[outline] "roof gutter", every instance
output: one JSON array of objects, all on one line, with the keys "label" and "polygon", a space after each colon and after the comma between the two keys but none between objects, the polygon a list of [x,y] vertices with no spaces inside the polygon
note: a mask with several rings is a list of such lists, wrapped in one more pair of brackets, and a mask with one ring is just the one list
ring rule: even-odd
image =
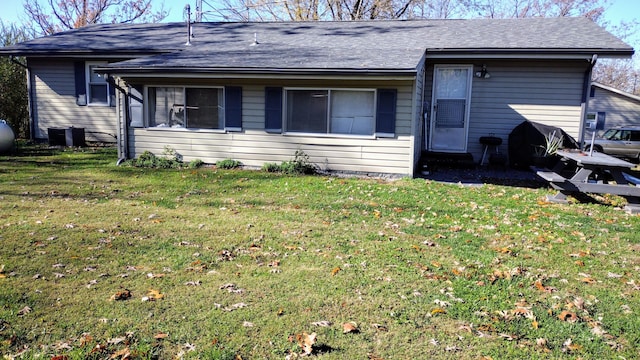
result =
[{"label": "roof gutter", "polygon": [[241,78],[260,79],[277,77],[283,79],[293,78],[298,79],[307,79],[320,77],[335,77],[341,79],[348,77],[375,77],[379,79],[391,80],[396,79],[411,79],[416,77],[416,69],[392,69],[388,70],[372,69],[293,69],[271,68],[187,68],[173,67],[125,68],[115,66],[111,67],[106,67],[96,68],[96,71],[107,73],[113,76],[125,77],[148,78],[155,78],[159,77],[168,78],[197,78],[201,77],[206,78],[213,76],[217,78]]},{"label": "roof gutter", "polygon": [[427,57],[433,59],[445,58],[476,59],[480,58],[487,59],[564,59],[569,60],[574,59],[582,59],[591,60],[593,53],[601,57],[614,58],[630,58],[634,53],[633,48],[625,49],[582,49],[578,51],[569,49],[540,49],[475,49],[430,49],[427,53]]},{"label": "roof gutter", "polygon": [[590,92],[591,84],[592,71],[596,64],[598,59],[598,54],[592,54],[591,60],[589,61],[589,65],[585,71],[583,79],[583,91],[581,105],[580,133],[579,142],[583,144],[586,130],[586,119],[588,111],[589,106],[589,96]]}]

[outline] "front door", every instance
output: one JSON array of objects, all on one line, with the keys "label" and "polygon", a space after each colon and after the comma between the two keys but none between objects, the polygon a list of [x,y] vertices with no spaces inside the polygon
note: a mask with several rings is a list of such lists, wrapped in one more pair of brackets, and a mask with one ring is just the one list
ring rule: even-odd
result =
[{"label": "front door", "polygon": [[469,66],[436,65],[434,71],[433,96],[432,102],[433,106],[431,116],[429,150],[445,152],[466,152],[467,148],[469,107],[473,67]]}]

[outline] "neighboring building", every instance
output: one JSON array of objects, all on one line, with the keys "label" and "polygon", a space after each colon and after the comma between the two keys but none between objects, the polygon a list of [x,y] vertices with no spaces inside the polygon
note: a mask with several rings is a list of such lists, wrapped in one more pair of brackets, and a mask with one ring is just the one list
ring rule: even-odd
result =
[{"label": "neighboring building", "polygon": [[[640,127],[640,97],[606,85],[594,82],[591,85],[590,97],[588,107],[587,121],[600,119],[604,124],[604,129],[598,131],[597,135],[601,135],[605,130],[613,127],[626,126],[635,126]],[[590,140],[592,132],[586,128],[585,140]]]},{"label": "neighboring building", "polygon": [[598,57],[630,57],[633,49],[586,18],[536,18],[532,19],[500,19],[326,22],[195,23],[189,31],[185,24],[119,24],[95,25],[0,49],[0,55],[26,56],[29,69],[32,119],[38,137],[46,137],[46,128],[65,126],[85,127],[88,132],[114,125],[118,132],[118,147],[121,158],[133,158],[148,150],[159,155],[169,145],[187,160],[200,159],[210,164],[229,157],[256,168],[267,162],[290,160],[297,149],[303,150],[313,162],[328,171],[414,175],[425,152],[471,154],[479,162],[483,149],[478,138],[489,135],[503,138],[502,152],[506,152],[508,135],[523,119],[559,126],[578,139],[583,130],[592,67]]}]

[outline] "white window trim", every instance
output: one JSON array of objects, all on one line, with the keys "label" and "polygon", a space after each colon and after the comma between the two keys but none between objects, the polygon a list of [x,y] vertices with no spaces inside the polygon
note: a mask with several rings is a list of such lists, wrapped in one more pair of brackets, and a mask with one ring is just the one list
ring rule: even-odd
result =
[{"label": "white window trim", "polygon": [[[377,119],[377,88],[347,88],[325,87],[285,87],[283,92],[282,131],[283,135],[292,136],[307,136],[322,137],[351,138],[372,139],[376,138],[375,130]],[[372,134],[347,134],[327,132],[322,133],[308,132],[288,132],[286,127],[287,123],[287,91],[328,91],[327,114],[326,119],[327,129],[330,129],[332,100],[331,91],[348,91],[371,92],[373,93],[374,100],[373,105],[373,124],[374,130]]]},{"label": "white window trim", "polygon": [[[144,85],[143,90],[144,102],[143,109],[144,129],[158,131],[184,131],[199,132],[222,133],[226,133],[226,111],[225,107],[226,101],[226,93],[225,86],[211,86],[179,85]],[[217,89],[222,91],[222,95],[221,100],[222,106],[218,105],[222,112],[222,127],[219,129],[195,128],[184,127],[180,128],[162,127],[150,126],[150,116],[148,106],[150,104],[149,97],[149,88],[169,88],[167,87],[182,88],[183,98],[186,102],[186,88],[207,89]],[[188,117],[184,120],[188,125]]]},{"label": "white window trim", "polygon": [[86,101],[88,106],[100,106],[111,107],[111,98],[110,91],[111,85],[105,78],[106,88],[106,102],[91,102],[91,87],[90,89],[91,81],[91,66],[103,66],[109,64],[104,61],[86,61],[85,64],[85,85],[86,97],[87,97]]}]

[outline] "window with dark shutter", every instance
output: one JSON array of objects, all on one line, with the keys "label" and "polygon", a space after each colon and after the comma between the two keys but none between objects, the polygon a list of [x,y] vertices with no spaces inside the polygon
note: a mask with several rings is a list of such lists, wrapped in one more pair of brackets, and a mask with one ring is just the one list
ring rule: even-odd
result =
[{"label": "window with dark shutter", "polygon": [[397,89],[378,89],[377,94],[376,119],[376,136],[381,137],[393,137],[395,134],[396,108],[397,96]]},{"label": "window with dark shutter", "polygon": [[225,89],[225,129],[228,131],[242,131],[242,87],[228,86]]},{"label": "window with dark shutter", "polygon": [[282,133],[282,103],[283,89],[280,87],[265,87],[265,131],[273,133]]}]

